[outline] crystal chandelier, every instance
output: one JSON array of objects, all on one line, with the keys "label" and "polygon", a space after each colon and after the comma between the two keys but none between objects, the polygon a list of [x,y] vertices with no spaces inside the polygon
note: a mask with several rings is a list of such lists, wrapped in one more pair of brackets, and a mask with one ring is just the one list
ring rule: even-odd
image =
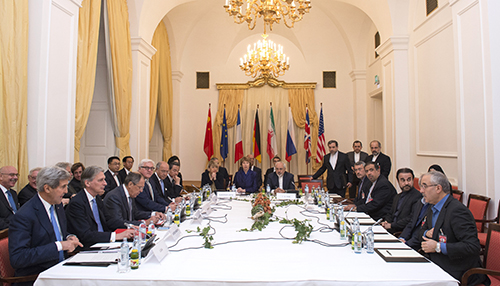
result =
[{"label": "crystal chandelier", "polygon": [[262,36],[264,39],[254,43],[253,50],[249,44],[247,51],[243,58],[240,58],[240,67],[245,73],[248,76],[263,78],[267,80],[271,78],[276,78],[285,74],[285,71],[289,69],[289,59],[283,52],[283,46],[278,45],[270,40],[266,39],[268,35],[264,34]]},{"label": "crystal chandelier", "polygon": [[[300,21],[305,13],[309,13],[309,9],[311,8],[310,0],[226,0],[224,7],[227,13],[231,16],[233,16],[234,22],[239,24],[246,22],[250,30],[254,30],[257,18],[263,17],[264,23],[264,33],[266,33],[266,26],[268,25],[271,31],[273,23],[279,23],[282,18],[284,23],[289,28],[293,27],[295,22]],[[242,6],[247,8],[243,11]]]}]

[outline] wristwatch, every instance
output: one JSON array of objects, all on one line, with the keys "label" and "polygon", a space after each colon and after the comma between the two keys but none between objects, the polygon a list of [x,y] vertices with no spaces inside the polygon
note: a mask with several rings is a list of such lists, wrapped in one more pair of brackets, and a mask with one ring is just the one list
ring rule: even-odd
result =
[{"label": "wristwatch", "polygon": [[441,251],[440,242],[438,242],[435,249],[436,253],[441,253]]}]

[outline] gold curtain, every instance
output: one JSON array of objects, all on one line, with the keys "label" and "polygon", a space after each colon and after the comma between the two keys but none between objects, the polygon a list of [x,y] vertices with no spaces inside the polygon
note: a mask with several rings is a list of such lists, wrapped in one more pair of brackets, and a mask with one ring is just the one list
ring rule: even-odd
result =
[{"label": "gold curtain", "polygon": [[116,117],[119,136],[115,135],[115,142],[116,146],[119,150],[119,156],[123,157],[130,154],[130,148],[129,144],[130,134],[129,132],[132,96],[131,92],[132,86],[132,66],[131,43],[129,24],[128,6],[126,0],[113,0],[107,2],[107,9],[108,13],[111,54],[113,76],[114,96],[116,111]]},{"label": "gold curtain", "polygon": [[163,161],[167,161],[172,155],[171,147],[172,135],[172,112],[173,96],[172,77],[170,49],[167,30],[162,20],[156,29],[153,37],[152,44],[157,50],[156,54],[153,57],[151,67],[151,102],[156,101],[154,108],[152,104],[150,107],[150,140],[152,138],[156,116],[156,112],[158,112],[159,123],[163,138],[163,148],[162,157]]},{"label": "gold curtain", "polygon": [[[309,110],[309,116],[311,127],[311,158],[312,166],[313,170],[317,170],[321,167],[321,163],[316,163],[316,154],[318,135],[319,125],[319,121],[318,116],[315,110],[315,102],[314,89],[310,88],[293,88],[288,90],[288,97],[290,105],[292,110],[292,114],[295,124],[300,128],[305,128],[306,116],[306,104]],[[301,144],[298,141],[297,144]]]},{"label": "gold curtain", "polygon": [[29,13],[28,8],[28,0],[11,0],[7,1],[0,1],[0,113],[0,162],[0,166],[11,165],[17,168],[20,174],[18,186],[24,186],[27,182],[28,169],[27,150],[27,72],[28,44]]},{"label": "gold curtain", "polygon": [[84,133],[88,119],[92,102],[95,82],[96,67],[101,7],[101,0],[83,0],[79,13],[78,42],[77,65],[77,79],[76,94],[75,117],[75,147],[74,161],[79,163],[80,140]]},{"label": "gold curtain", "polygon": [[222,129],[221,125],[223,121],[224,107],[225,105],[226,113],[226,121],[228,129],[234,126],[237,122],[237,118],[238,104],[241,109],[245,93],[245,89],[221,89],[219,93],[218,107],[213,126],[212,127],[213,131],[214,149],[214,155],[221,160],[222,160],[220,153],[221,139]]}]

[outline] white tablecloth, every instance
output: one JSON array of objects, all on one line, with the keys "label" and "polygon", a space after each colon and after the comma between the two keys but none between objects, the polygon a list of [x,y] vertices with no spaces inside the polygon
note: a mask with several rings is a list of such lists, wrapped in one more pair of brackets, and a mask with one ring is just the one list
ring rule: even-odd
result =
[{"label": "white tablecloth", "polygon": [[[217,245],[222,242],[263,238],[281,238],[279,231],[284,225],[273,221],[263,231],[245,232],[239,230],[245,228],[250,228],[253,222],[250,218],[251,202],[233,201],[224,203],[230,210],[221,205],[208,216],[214,219],[209,224],[216,229],[213,249],[194,249],[174,252],[178,250],[203,244],[203,238],[199,236],[188,237],[181,240],[161,263],[145,263],[138,269],[122,274],[117,273],[117,265],[112,265],[106,268],[98,267],[65,266],[61,263],[41,273],[35,286],[56,285],[192,285],[200,282],[204,285],[266,285],[397,285],[458,285],[457,281],[433,263],[387,263],[375,253],[371,254],[366,253],[354,254],[350,246],[336,247],[328,247],[312,242],[293,244],[291,240],[264,240],[239,242]],[[275,214],[280,217],[297,218],[301,220],[308,218],[316,231],[321,226],[315,217],[320,217],[320,222],[333,226],[333,223],[327,222],[324,214],[303,213],[314,217],[307,217],[300,213],[305,210],[298,206],[278,207]],[[309,238],[332,244],[341,244],[338,232],[324,232],[314,231]],[[180,225],[183,236],[197,234],[185,230],[196,230],[197,225],[188,220]],[[376,243],[375,247],[388,248],[401,248],[406,246],[401,243]],[[296,235],[293,227],[283,229],[282,234],[291,238]],[[227,223],[221,223],[221,217],[227,214]],[[204,219],[201,227],[206,226],[210,220]],[[384,231],[382,227],[375,227],[375,232]]]}]

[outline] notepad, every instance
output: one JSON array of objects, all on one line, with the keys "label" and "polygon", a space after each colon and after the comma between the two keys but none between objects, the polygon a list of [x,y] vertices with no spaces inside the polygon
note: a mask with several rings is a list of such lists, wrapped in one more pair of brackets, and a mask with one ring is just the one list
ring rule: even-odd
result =
[{"label": "notepad", "polygon": [[428,262],[428,260],[417,252],[412,249],[388,249],[376,248],[375,251],[377,254],[387,262]]},{"label": "notepad", "polygon": [[392,235],[388,233],[382,234],[378,233],[374,235],[374,242],[399,242],[399,240],[395,237]]},{"label": "notepad", "polygon": [[116,252],[107,252],[103,253],[79,253],[71,258],[68,262],[75,263],[96,262],[109,262],[111,263],[116,262],[119,257],[120,253]]},{"label": "notepad", "polygon": [[[375,221],[371,218],[358,218],[359,224],[362,225],[372,225],[376,223],[376,221]],[[354,220],[354,218],[349,218],[347,219],[350,224],[352,224]]]}]

